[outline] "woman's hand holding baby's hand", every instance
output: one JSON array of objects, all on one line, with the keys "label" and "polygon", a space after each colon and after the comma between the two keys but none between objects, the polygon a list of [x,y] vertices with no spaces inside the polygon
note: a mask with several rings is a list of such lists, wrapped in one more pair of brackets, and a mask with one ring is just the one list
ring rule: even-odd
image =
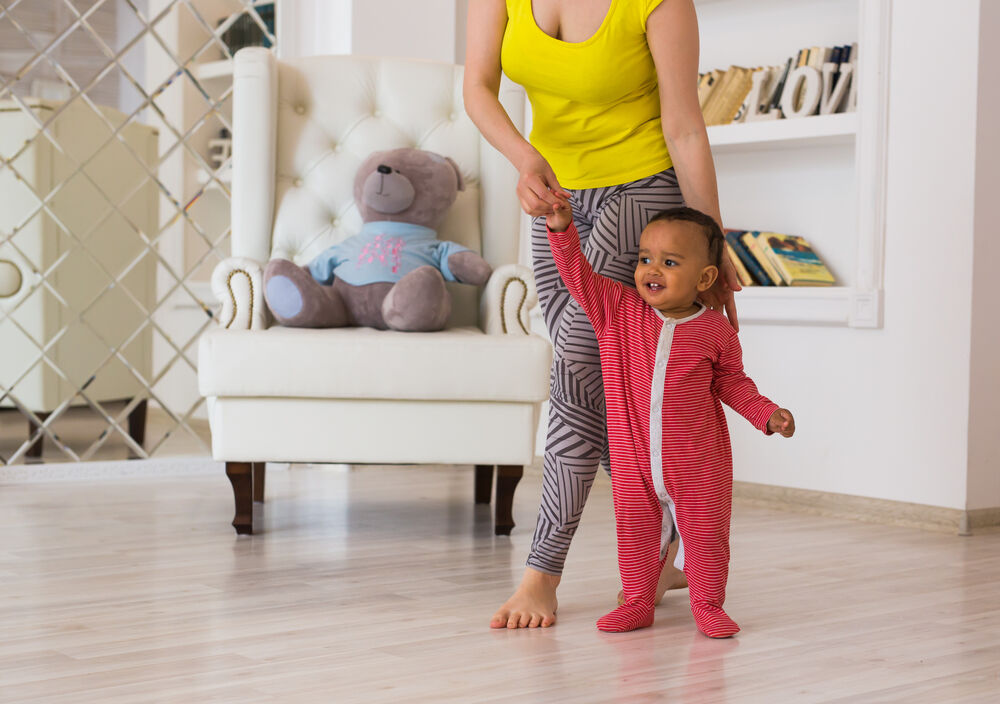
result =
[{"label": "woman's hand holding baby's hand", "polygon": [[787,409],[779,408],[773,412],[768,422],[767,428],[770,432],[779,434],[786,438],[792,437],[795,431],[795,425],[793,416]]},{"label": "woman's hand holding baby's hand", "polygon": [[520,175],[516,191],[524,212],[533,217],[553,215],[555,205],[559,200],[568,198],[570,194],[560,186],[553,171],[548,163],[534,148],[531,148],[517,166]]},{"label": "woman's hand holding baby's hand", "polygon": [[546,216],[546,225],[550,231],[562,233],[567,230],[572,221],[572,207],[568,199],[558,195],[557,201],[553,206],[553,214]]}]

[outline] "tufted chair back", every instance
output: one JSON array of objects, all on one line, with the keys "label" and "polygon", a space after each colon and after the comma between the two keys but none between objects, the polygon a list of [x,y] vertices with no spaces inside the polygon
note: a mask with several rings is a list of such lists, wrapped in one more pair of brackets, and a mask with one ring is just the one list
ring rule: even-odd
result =
[{"label": "tufted chair back", "polygon": [[[494,266],[517,262],[520,208],[515,194],[517,172],[481,135],[464,111],[462,93],[463,67],[432,62],[336,55],[278,61],[268,49],[248,48],[236,54],[234,74],[232,254],[264,262],[278,256],[304,265],[330,245],[357,233],[363,224],[352,195],[356,169],[371,152],[402,147],[426,149],[455,159],[466,181],[438,234],[441,239],[457,241],[481,253]],[[476,325],[478,318],[477,293],[472,287],[450,284],[453,300],[452,325]],[[519,130],[524,112],[524,94],[508,83],[499,97]]]}]

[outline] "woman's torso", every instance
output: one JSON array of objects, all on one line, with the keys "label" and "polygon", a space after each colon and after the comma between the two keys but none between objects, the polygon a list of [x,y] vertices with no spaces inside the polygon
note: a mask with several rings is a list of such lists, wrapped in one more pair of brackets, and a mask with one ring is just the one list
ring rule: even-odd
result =
[{"label": "woman's torso", "polygon": [[[518,0],[507,0],[508,19],[501,52],[502,69],[511,79],[524,86],[533,108],[532,144],[547,159],[564,187],[578,189],[623,184],[653,174],[672,166],[660,126],[660,107],[655,67],[646,42],[645,24],[649,14],[662,0],[594,0],[565,20],[565,2],[554,0]],[[547,33],[555,31],[561,39]]]}]

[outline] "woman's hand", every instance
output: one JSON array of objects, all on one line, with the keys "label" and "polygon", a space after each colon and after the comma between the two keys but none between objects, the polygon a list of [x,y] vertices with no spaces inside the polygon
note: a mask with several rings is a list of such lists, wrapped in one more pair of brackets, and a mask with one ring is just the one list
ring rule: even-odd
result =
[{"label": "woman's hand", "polygon": [[700,295],[700,300],[709,307],[715,310],[724,311],[734,329],[739,332],[739,324],[735,305],[734,292],[742,289],[734,266],[725,253],[723,253],[720,275],[712,287]]},{"label": "woman's hand", "polygon": [[553,171],[546,160],[530,144],[524,156],[517,165],[520,175],[516,191],[523,211],[533,217],[546,216],[554,214],[554,206],[560,202],[560,198],[567,199],[572,196],[560,186]]}]

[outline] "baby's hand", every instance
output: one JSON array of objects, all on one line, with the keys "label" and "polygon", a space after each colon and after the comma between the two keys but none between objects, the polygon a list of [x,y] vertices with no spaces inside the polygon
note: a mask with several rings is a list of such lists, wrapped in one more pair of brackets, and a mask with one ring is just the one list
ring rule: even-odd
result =
[{"label": "baby's hand", "polygon": [[565,232],[572,222],[572,207],[568,199],[557,192],[552,192],[558,201],[553,207],[553,213],[545,218],[547,226],[550,231],[560,233]]},{"label": "baby's hand", "polygon": [[773,433],[777,433],[787,438],[792,437],[795,431],[795,425],[793,415],[786,409],[780,408],[774,411],[768,422],[768,430]]}]

